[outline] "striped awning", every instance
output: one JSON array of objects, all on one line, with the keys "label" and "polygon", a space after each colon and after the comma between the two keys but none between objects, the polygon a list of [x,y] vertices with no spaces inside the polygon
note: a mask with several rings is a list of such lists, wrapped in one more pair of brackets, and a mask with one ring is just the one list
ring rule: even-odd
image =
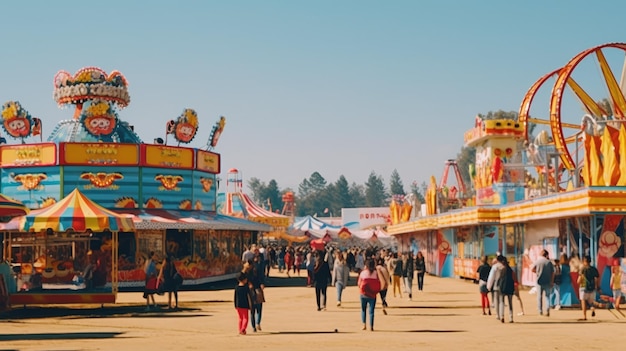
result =
[{"label": "striped awning", "polygon": [[71,230],[78,232],[85,231],[89,229],[95,232],[101,232],[106,230],[117,231],[134,231],[135,227],[132,219],[126,216],[122,216],[99,205],[84,195],[77,188],[54,205],[48,207],[37,213],[31,213],[25,216],[22,231],[41,231],[49,228],[56,232],[60,232]]},{"label": "striped awning", "polygon": [[142,210],[124,210],[117,213],[121,216],[131,218],[137,230],[147,230],[151,229],[158,230],[174,229],[185,230],[243,230],[267,232],[271,230],[271,226],[267,225],[229,216],[214,214],[204,211],[181,211],[158,209],[146,209]]},{"label": "striped awning", "polygon": [[0,193],[0,217],[12,217],[21,216],[25,215],[29,213],[29,209],[25,205],[19,201],[8,197]]}]

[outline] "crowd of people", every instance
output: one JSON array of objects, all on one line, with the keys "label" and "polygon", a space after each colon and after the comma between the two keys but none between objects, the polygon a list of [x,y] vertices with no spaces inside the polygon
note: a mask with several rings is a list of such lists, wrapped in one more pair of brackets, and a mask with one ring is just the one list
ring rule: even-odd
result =
[{"label": "crowd of people", "polygon": [[[374,316],[377,297],[381,296],[382,312],[386,315],[388,289],[392,289],[394,297],[413,299],[413,281],[417,277],[417,291],[423,291],[426,265],[422,252],[395,252],[385,249],[370,248],[366,249],[354,247],[343,251],[329,244],[322,250],[317,250],[307,245],[297,246],[266,247],[253,244],[242,255],[242,270],[237,277],[238,282],[234,295],[234,303],[239,319],[239,334],[246,334],[249,323],[254,332],[261,331],[262,312],[265,299],[265,282],[273,268],[288,275],[301,275],[301,270],[306,270],[306,286],[314,288],[317,311],[325,311],[328,303],[327,289],[330,285],[336,289],[336,306],[341,307],[343,292],[349,284],[351,272],[358,275],[356,283],[359,290],[363,330],[374,330]],[[576,282],[583,315],[581,320],[586,320],[588,311],[595,317],[595,307],[620,309],[622,272],[618,263],[611,267],[610,285],[612,290],[609,295],[601,294],[598,270],[591,263],[590,257],[585,255],[579,267],[576,256],[570,260],[564,253],[557,259],[550,260],[548,250],[543,250],[530,268],[536,277],[532,292],[536,293],[538,314],[549,317],[552,309],[557,310],[561,308],[561,286],[571,286],[570,265],[574,266],[578,273]],[[491,261],[486,255],[477,269],[482,315],[492,315],[492,306],[498,322],[504,323],[506,313],[511,324],[514,320],[513,301],[515,296],[520,306],[518,317],[525,314],[514,263],[499,253]],[[145,265],[146,281],[144,296],[147,310],[156,307],[153,295],[168,293],[168,308],[178,309],[178,290],[183,282],[170,257],[165,257],[157,271],[157,256],[152,252]]]},{"label": "crowd of people", "polygon": [[328,244],[323,250],[317,250],[308,246],[299,246],[265,247],[253,244],[242,253],[243,270],[237,277],[238,283],[234,293],[234,304],[238,317],[239,334],[246,335],[249,322],[254,332],[261,331],[261,320],[264,298],[265,280],[270,274],[271,269],[275,269],[291,278],[291,274],[300,276],[300,270],[306,270],[306,286],[314,288],[317,311],[325,311],[327,306],[327,288],[332,285],[336,290],[336,306],[341,306],[343,292],[349,284],[350,272],[358,274],[357,283],[360,295],[363,329],[366,330],[368,315],[370,330],[374,331],[374,313],[377,296],[381,297],[383,314],[387,314],[387,289],[393,284],[395,297],[406,295],[411,300],[413,296],[413,281],[417,275],[418,291],[423,291],[426,262],[421,251],[414,256],[412,252],[398,253],[376,248],[364,249],[355,247],[343,251]]},{"label": "crowd of people", "polygon": [[[491,306],[489,298],[490,293],[497,319],[504,324],[505,316],[504,306],[508,306],[509,323],[513,323],[513,296],[516,296],[519,302],[521,311],[517,315],[524,315],[524,307],[519,294],[519,285],[516,274],[506,257],[498,253],[490,265],[489,259],[486,255],[477,270],[479,277],[479,289],[483,315],[491,315]],[[561,293],[562,287],[571,285],[570,270],[570,263],[577,261],[577,257],[573,257],[571,261],[566,254],[562,254],[558,259],[550,259],[548,250],[543,249],[531,268],[536,277],[535,284],[531,291],[536,294],[538,314],[549,317],[551,309],[561,310]],[[591,263],[590,256],[584,256],[580,267],[575,267],[578,272],[576,284],[579,288],[578,294],[583,315],[580,320],[587,320],[587,312],[591,309],[591,316],[595,317],[595,308],[614,308],[619,311],[622,294],[621,288],[622,272],[619,264],[612,265],[610,281],[611,291],[610,295],[602,294],[600,287],[599,272]]]}]

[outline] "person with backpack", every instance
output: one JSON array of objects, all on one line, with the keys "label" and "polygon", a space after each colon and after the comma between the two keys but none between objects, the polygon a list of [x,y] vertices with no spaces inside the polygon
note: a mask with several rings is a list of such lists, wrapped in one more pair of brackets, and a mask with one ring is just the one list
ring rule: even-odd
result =
[{"label": "person with backpack", "polygon": [[370,330],[374,331],[374,315],[376,300],[376,296],[380,291],[381,287],[381,283],[376,270],[374,259],[370,257],[366,262],[365,269],[359,274],[358,281],[358,285],[360,293],[361,309],[361,318],[363,325],[363,330],[367,330],[366,317],[366,310],[368,310],[370,325]]},{"label": "person with backpack", "polygon": [[539,258],[535,262],[532,269],[532,272],[536,273],[537,277],[536,283],[537,297],[537,302],[539,314],[543,316],[543,297],[545,294],[546,302],[546,316],[550,317],[550,311],[549,302],[550,292],[554,283],[554,267],[551,260],[549,258],[549,254],[547,250],[543,249]]},{"label": "person with backpack", "polygon": [[[504,267],[501,272],[501,275],[499,281],[500,296],[501,300],[500,302],[500,306],[504,307],[504,298],[506,297],[509,310],[509,322],[513,324],[513,307],[512,303],[515,290],[515,279],[513,271],[509,264],[508,260],[504,256],[500,256]],[[504,311],[502,308],[501,315],[501,322],[504,323]]]},{"label": "person with backpack", "polygon": [[583,320],[587,320],[587,310],[591,308],[591,316],[595,317],[596,293],[599,288],[599,272],[595,267],[591,265],[591,260],[590,256],[585,256],[583,259],[583,266],[579,273],[578,279],[577,281],[579,285],[579,297],[583,314]]}]

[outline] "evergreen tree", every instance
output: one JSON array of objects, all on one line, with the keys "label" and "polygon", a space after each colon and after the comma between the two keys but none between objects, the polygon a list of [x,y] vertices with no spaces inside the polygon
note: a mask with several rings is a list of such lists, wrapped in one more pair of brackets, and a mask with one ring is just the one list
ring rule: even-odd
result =
[{"label": "evergreen tree", "polygon": [[341,175],[335,184],[334,189],[334,203],[338,211],[342,208],[351,208],[355,207],[354,202],[350,194],[350,190],[348,182],[345,177]]},{"label": "evergreen tree", "polygon": [[369,176],[367,181],[365,185],[366,186],[365,193],[366,202],[366,206],[371,207],[382,207],[387,205],[387,201],[388,197],[384,184],[383,178],[372,171]]},{"label": "evergreen tree", "polygon": [[357,184],[354,181],[350,187],[349,192],[353,207],[356,208],[361,207],[365,207],[366,205],[365,187],[362,185]]},{"label": "evergreen tree", "polygon": [[395,168],[391,174],[390,181],[390,187],[391,195],[406,195],[402,181],[398,172]]},{"label": "evergreen tree", "polygon": [[267,209],[276,212],[276,210],[280,211],[283,205],[282,200],[281,192],[276,181],[277,180],[272,179],[268,184],[265,194],[266,201],[268,206],[265,206]]}]

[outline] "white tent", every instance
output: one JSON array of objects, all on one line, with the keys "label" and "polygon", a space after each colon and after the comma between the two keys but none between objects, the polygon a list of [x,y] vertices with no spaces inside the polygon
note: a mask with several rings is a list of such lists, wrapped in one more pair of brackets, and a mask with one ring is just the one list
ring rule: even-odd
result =
[{"label": "white tent", "polygon": [[338,230],[342,227],[338,226],[334,226],[327,223],[314,217],[308,215],[301,218],[296,219],[293,224],[289,227],[289,231],[294,232],[305,232],[311,230],[321,230],[325,229]]}]

